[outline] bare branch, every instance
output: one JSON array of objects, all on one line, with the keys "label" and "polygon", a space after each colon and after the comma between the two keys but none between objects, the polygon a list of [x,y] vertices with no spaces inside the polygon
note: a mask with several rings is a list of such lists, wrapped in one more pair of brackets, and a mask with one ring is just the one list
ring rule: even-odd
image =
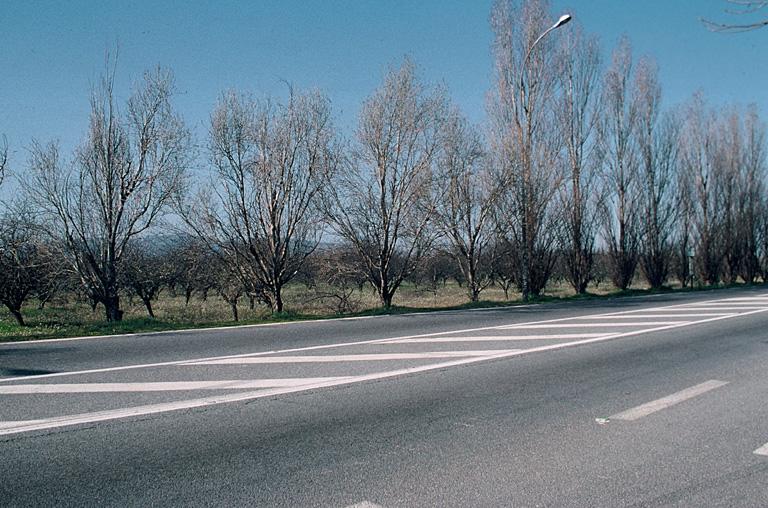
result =
[{"label": "bare branch", "polygon": [[[749,31],[768,26],[768,19],[762,19],[746,23],[728,23],[716,22],[702,18],[699,19],[711,32],[736,33]],[[726,13],[740,16],[754,14],[768,6],[768,1],[764,0],[727,0],[728,3],[739,6],[739,9],[725,9]]]}]

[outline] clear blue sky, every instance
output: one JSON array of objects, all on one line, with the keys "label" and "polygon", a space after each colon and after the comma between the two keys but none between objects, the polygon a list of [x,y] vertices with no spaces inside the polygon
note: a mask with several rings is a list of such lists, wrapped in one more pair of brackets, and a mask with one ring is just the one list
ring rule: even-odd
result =
[{"label": "clear blue sky", "polygon": [[[201,135],[218,93],[233,86],[260,94],[285,94],[284,79],[300,87],[316,86],[331,96],[339,125],[349,133],[361,101],[377,86],[386,67],[409,53],[421,68],[424,79],[446,83],[454,99],[473,121],[482,121],[484,99],[491,77],[489,13],[492,0],[271,0],[191,2],[153,0],[57,1],[4,0],[0,16],[0,133],[6,133],[12,146],[14,165],[19,169],[26,157],[24,148],[32,137],[42,140],[59,139],[67,152],[82,139],[86,129],[89,88],[103,69],[105,49],[120,45],[118,77],[123,95],[144,69],[158,63],[173,67],[181,94],[177,101],[178,109]],[[590,32],[600,36],[606,56],[622,33],[629,35],[637,54],[653,55],[659,63],[666,105],[672,105],[686,100],[694,90],[701,89],[713,103],[756,103],[768,115],[768,29],[733,35],[710,33],[698,20],[699,16],[724,19],[725,0],[553,0],[553,15],[570,10]]]}]

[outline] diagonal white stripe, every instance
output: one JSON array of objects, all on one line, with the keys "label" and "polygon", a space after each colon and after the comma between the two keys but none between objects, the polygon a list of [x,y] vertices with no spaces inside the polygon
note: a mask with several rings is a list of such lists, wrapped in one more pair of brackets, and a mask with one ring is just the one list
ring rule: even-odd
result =
[{"label": "diagonal white stripe", "polygon": [[491,356],[516,351],[518,350],[500,350],[458,351],[407,353],[361,354],[337,355],[317,355],[258,357],[229,358],[186,363],[182,365],[185,365],[269,364],[296,363],[316,363],[339,362],[408,360],[442,358],[454,358]]},{"label": "diagonal white stripe", "polygon": [[[278,395],[351,384],[368,381],[394,378],[406,375],[443,369],[454,366],[473,364],[494,359],[510,358],[540,352],[557,350],[606,341],[689,326],[688,322],[649,329],[626,332],[515,351],[490,357],[474,357],[451,360],[439,363],[358,376],[345,379],[295,387],[265,389],[253,392],[244,392],[200,399],[185,400],[177,402],[58,417],[43,420],[8,422],[0,422],[0,435],[6,435],[68,426],[131,417],[240,401],[245,401]],[[698,321],[691,324],[700,324],[733,318],[730,316],[721,316]],[[744,315],[763,313],[763,309],[745,313]],[[380,343],[384,341],[378,340],[369,343]]]},{"label": "diagonal white stripe", "polygon": [[580,334],[559,334],[543,335],[539,334],[525,335],[518,335],[466,336],[434,337],[428,337],[405,339],[398,339],[385,342],[382,344],[398,344],[421,343],[436,343],[498,341],[515,341],[538,340],[568,340],[590,338],[606,337],[613,334],[609,333],[584,333]]},{"label": "diagonal white stripe", "polygon": [[603,322],[599,323],[565,323],[543,324],[519,325],[508,325],[501,328],[503,329],[535,329],[558,328],[582,328],[605,327],[629,327],[648,326],[650,327],[677,324],[687,324],[687,321],[654,321],[652,322],[625,322],[607,323]]},{"label": "diagonal white stripe", "polygon": [[682,311],[741,311],[764,310],[768,310],[768,309],[765,305],[759,306],[748,306],[744,307],[731,305],[712,305],[694,304],[697,306],[685,307],[679,307],[673,310]]},{"label": "diagonal white stripe", "polygon": [[0,385],[0,394],[6,395],[15,394],[48,394],[83,393],[139,392],[206,390],[225,390],[291,387],[349,379],[349,377],[321,377],[319,378],[295,378],[273,379],[205,381],[171,382],[117,383],[80,383]]},{"label": "diagonal white stripe", "polygon": [[[727,312],[715,313],[706,312],[708,313],[691,313],[669,314],[630,314],[615,316],[617,315],[597,316],[587,316],[577,317],[573,319],[588,320],[592,319],[601,320],[627,319],[648,318],[690,318],[709,317],[730,315],[734,313]],[[679,311],[679,309],[670,309],[672,310]]]}]

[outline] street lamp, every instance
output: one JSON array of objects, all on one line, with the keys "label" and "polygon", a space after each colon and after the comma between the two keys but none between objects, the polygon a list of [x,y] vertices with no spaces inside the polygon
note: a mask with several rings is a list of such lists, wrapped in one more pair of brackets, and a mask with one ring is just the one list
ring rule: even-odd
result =
[{"label": "street lamp", "polygon": [[[532,239],[529,231],[530,223],[530,206],[528,199],[531,176],[531,146],[531,121],[529,117],[526,89],[524,79],[526,67],[530,59],[533,50],[536,46],[547,34],[571,21],[572,15],[565,13],[554,24],[540,35],[529,48],[520,68],[520,103],[525,113],[526,129],[525,146],[523,166],[522,210],[521,235],[523,240],[522,279],[521,289],[523,301],[528,301],[530,289],[530,263],[533,247]],[[520,137],[523,142],[523,132],[520,128]]]},{"label": "street lamp", "polygon": [[571,21],[572,17],[571,15],[566,13],[560,16],[556,23],[546,30],[536,39],[527,52],[526,57],[521,68],[521,83],[522,85],[523,74],[526,66],[530,58],[532,51],[535,47],[547,34],[556,29],[566,24]]}]

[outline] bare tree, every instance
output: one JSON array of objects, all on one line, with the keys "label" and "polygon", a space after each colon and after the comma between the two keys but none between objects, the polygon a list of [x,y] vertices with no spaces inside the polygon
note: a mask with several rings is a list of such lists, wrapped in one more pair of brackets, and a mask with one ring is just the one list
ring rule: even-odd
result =
[{"label": "bare tree", "polygon": [[214,287],[219,296],[229,305],[232,313],[233,321],[239,322],[238,303],[244,294],[246,288],[244,287],[241,274],[232,270],[231,265],[217,258],[217,262],[212,268],[215,272],[214,283]]},{"label": "bare tree", "polygon": [[213,286],[214,275],[209,268],[214,256],[210,249],[195,236],[184,235],[175,240],[169,248],[168,256],[174,260],[174,270],[168,282],[169,289],[177,293],[182,292],[185,300],[185,306],[189,305],[193,293],[197,292],[203,297]]},{"label": "bare tree", "polygon": [[8,149],[7,140],[4,135],[0,140],[0,186],[2,185],[7,169],[8,153]]},{"label": "bare tree", "polygon": [[292,90],[287,104],[279,104],[269,100],[258,101],[233,91],[223,94],[211,116],[210,137],[210,151],[216,178],[210,188],[202,190],[194,201],[182,204],[180,211],[187,224],[228,266],[231,273],[239,276],[243,286],[270,306],[273,312],[283,312],[283,287],[292,280],[307,257],[317,247],[322,231],[323,221],[318,218],[319,191],[327,185],[338,164],[329,100],[317,92],[294,94]]},{"label": "bare tree", "polygon": [[671,113],[661,117],[661,89],[658,79],[658,72],[655,62],[645,58],[640,60],[636,71],[633,90],[633,99],[637,108],[636,136],[640,162],[639,194],[642,215],[640,261],[645,276],[652,288],[660,288],[666,282],[670,268],[672,249],[671,241],[676,214],[675,191],[679,129],[679,123],[675,115]]},{"label": "bare tree", "polygon": [[489,115],[491,123],[491,144],[495,159],[510,175],[510,191],[504,204],[511,251],[519,259],[516,279],[524,300],[538,295],[545,286],[555,262],[555,224],[552,199],[562,181],[561,165],[558,155],[561,145],[554,113],[557,83],[553,62],[555,47],[550,38],[542,37],[550,26],[551,18],[546,0],[528,0],[518,6],[509,0],[497,0],[491,14],[491,24],[494,32],[495,86],[489,101]]},{"label": "bare tree", "polygon": [[0,303],[4,305],[14,317],[19,326],[24,326],[25,322],[22,315],[22,305],[45,283],[46,267],[52,260],[51,256],[47,255],[46,246],[41,242],[33,223],[33,212],[22,203],[15,206],[0,218]]},{"label": "bare tree", "polygon": [[637,212],[637,155],[634,134],[637,118],[637,107],[631,95],[632,53],[628,39],[622,38],[612,56],[612,63],[605,76],[603,94],[603,116],[600,126],[601,151],[603,156],[603,183],[607,196],[602,207],[603,223],[603,234],[612,263],[611,278],[615,286],[622,290],[627,288],[633,279],[639,256],[638,249],[639,230]]},{"label": "bare tree", "polygon": [[314,255],[313,286],[315,295],[312,299],[327,302],[331,310],[339,314],[351,312],[358,308],[359,300],[355,296],[367,282],[366,278],[355,249],[347,245],[343,245],[326,249]]},{"label": "bare tree", "polygon": [[174,252],[165,245],[166,241],[156,236],[139,241],[135,240],[129,243],[121,260],[120,268],[121,286],[131,293],[139,297],[143,303],[150,318],[155,318],[152,302],[156,300],[162,290],[168,287],[180,260],[171,257]]},{"label": "bare tree", "polygon": [[696,94],[684,110],[685,118],[681,140],[681,170],[686,173],[685,177],[689,183],[692,222],[691,235],[695,256],[694,260],[697,276],[708,285],[719,282],[723,257],[720,218],[722,199],[716,175],[718,143],[716,135],[717,131],[716,117],[704,101],[700,94]]},{"label": "bare tree", "polygon": [[330,187],[326,196],[326,213],[335,232],[355,248],[365,267],[367,277],[376,290],[382,305],[389,309],[395,293],[405,279],[417,266],[422,256],[433,244],[434,234],[427,228],[435,210],[430,194],[433,169],[441,146],[440,137],[447,107],[444,92],[439,89],[429,90],[417,80],[413,63],[407,59],[400,67],[389,71],[382,85],[363,105],[357,129],[357,144],[353,159]]},{"label": "bare tree", "polygon": [[684,142],[680,131],[677,141],[678,145],[678,168],[675,185],[677,192],[677,197],[675,201],[675,208],[677,216],[673,233],[673,241],[675,253],[674,273],[683,287],[687,287],[689,283],[693,283],[693,271],[692,267],[693,247],[692,231],[693,225],[693,187],[692,174],[686,170],[681,154],[684,149]]},{"label": "bare tree", "polygon": [[494,213],[501,193],[506,191],[507,176],[496,174],[486,157],[482,139],[479,134],[458,112],[454,112],[446,123],[443,145],[437,166],[435,181],[436,204],[435,213],[436,225],[448,243],[447,251],[456,262],[458,267],[467,283],[467,289],[471,301],[477,301],[481,291],[491,284],[491,269],[498,251],[495,247]]},{"label": "bare tree", "polygon": [[108,322],[122,319],[119,292],[119,264],[129,240],[150,228],[163,213],[171,197],[184,183],[185,168],[190,148],[190,137],[180,117],[174,113],[171,104],[174,87],[171,71],[157,68],[144,74],[143,79],[135,88],[123,113],[117,107],[114,91],[114,71],[108,71],[92,94],[89,132],[71,165],[63,163],[56,144],[33,144],[29,161],[29,174],[23,185],[32,199],[49,217],[47,231],[62,247],[68,261],[92,299],[103,304]]},{"label": "bare tree", "polygon": [[717,32],[727,32],[731,33],[748,31],[768,26],[768,18],[754,19],[754,15],[768,6],[768,0],[726,0],[727,3],[737,8],[725,10],[729,14],[744,16],[751,16],[753,19],[745,23],[726,23],[710,21],[702,18],[701,21],[711,30]]},{"label": "bare tree", "polygon": [[583,294],[593,277],[594,251],[597,228],[597,207],[601,201],[602,193],[597,184],[597,171],[600,157],[597,139],[597,127],[600,117],[600,66],[601,62],[597,38],[585,36],[581,28],[576,26],[563,35],[560,49],[558,77],[562,93],[559,99],[558,111],[567,157],[569,176],[561,188],[559,205],[563,214],[561,248],[563,252],[567,279],[578,294]]},{"label": "bare tree", "polygon": [[746,112],[743,128],[743,141],[742,170],[738,180],[740,189],[738,203],[740,250],[742,254],[742,259],[740,267],[740,275],[745,282],[752,282],[756,279],[760,272],[759,250],[761,222],[764,218],[766,201],[765,194],[766,162],[766,126],[760,119],[755,106],[751,106]]},{"label": "bare tree", "polygon": [[736,282],[741,261],[740,242],[739,238],[741,231],[737,231],[739,224],[738,206],[740,189],[739,184],[739,178],[742,171],[742,137],[740,117],[739,113],[734,107],[729,110],[721,112],[717,132],[717,149],[715,157],[715,182],[722,201],[718,209],[720,220],[719,236],[722,243],[722,252],[723,256],[722,273],[724,281],[731,284]]},{"label": "bare tree", "polygon": [[723,268],[724,279],[730,283],[735,283],[740,275],[745,282],[752,282],[757,275],[759,265],[757,255],[758,216],[761,205],[764,181],[765,131],[754,108],[746,112],[733,107],[721,120],[721,126],[718,130],[718,150],[716,180],[723,200],[719,209],[722,223],[721,236],[724,259]]}]

